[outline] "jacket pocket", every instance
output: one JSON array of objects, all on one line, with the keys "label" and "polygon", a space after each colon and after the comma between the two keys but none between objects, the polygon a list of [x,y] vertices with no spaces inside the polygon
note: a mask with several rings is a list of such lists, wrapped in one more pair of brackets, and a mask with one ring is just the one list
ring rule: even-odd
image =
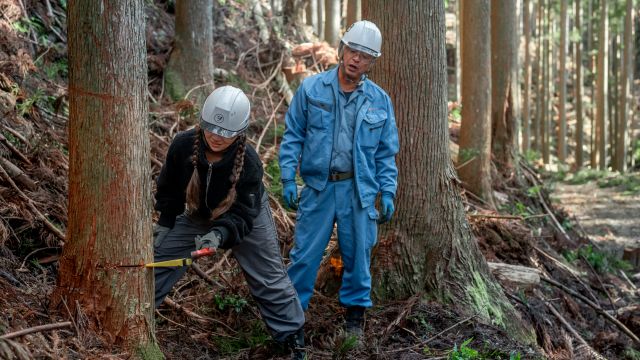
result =
[{"label": "jacket pocket", "polygon": [[364,118],[359,133],[359,142],[362,147],[373,147],[377,146],[380,140],[381,133],[388,115],[384,112],[369,112]]},{"label": "jacket pocket", "polygon": [[330,122],[330,117],[332,114],[332,103],[325,99],[320,99],[316,98],[308,97],[308,117],[307,119],[308,123],[308,127],[323,130],[327,129]]}]

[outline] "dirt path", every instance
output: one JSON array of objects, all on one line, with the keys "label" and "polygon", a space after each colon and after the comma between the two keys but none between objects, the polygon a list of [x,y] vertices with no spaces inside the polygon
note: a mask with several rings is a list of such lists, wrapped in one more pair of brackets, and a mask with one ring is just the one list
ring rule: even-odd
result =
[{"label": "dirt path", "polygon": [[594,180],[584,184],[573,185],[562,182],[556,183],[552,198],[556,206],[564,207],[570,214],[576,217],[584,229],[591,238],[601,244],[615,249],[616,253],[621,254],[623,248],[632,249],[640,249],[640,194],[630,195],[624,194],[624,190],[619,187],[600,188]]}]

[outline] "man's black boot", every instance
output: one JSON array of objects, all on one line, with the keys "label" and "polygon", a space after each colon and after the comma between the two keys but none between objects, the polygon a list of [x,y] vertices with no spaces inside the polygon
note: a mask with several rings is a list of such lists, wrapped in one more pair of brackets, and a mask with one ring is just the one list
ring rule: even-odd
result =
[{"label": "man's black boot", "polygon": [[365,308],[358,306],[354,306],[350,307],[347,307],[345,317],[345,331],[348,336],[356,336],[359,341],[362,340],[363,334],[364,318]]},{"label": "man's black boot", "polygon": [[300,328],[298,331],[290,335],[285,339],[285,343],[287,347],[291,350],[291,360],[307,360],[306,354],[304,338],[304,329]]}]

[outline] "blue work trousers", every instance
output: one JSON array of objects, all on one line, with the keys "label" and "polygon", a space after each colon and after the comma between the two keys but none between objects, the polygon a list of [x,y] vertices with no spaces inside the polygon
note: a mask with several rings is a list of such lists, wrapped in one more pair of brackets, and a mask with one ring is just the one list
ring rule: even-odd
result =
[{"label": "blue work trousers", "polygon": [[371,285],[370,260],[371,251],[377,240],[377,211],[373,205],[366,208],[361,207],[353,179],[339,181],[328,182],[326,187],[320,192],[306,185],[301,192],[295,231],[295,244],[290,253],[291,263],[288,268],[288,274],[297,291],[302,307],[306,310],[313,292],[318,270],[335,224],[337,224],[339,246],[344,270],[339,295],[341,304],[346,307],[355,306],[372,307],[370,295]]}]

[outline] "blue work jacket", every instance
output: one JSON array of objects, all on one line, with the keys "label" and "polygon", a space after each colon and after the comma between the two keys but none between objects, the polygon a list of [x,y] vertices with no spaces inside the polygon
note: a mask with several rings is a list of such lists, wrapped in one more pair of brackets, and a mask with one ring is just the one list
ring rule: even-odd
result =
[{"label": "blue work jacket", "polygon": [[[306,185],[319,191],[324,189],[328,181],[333,143],[334,124],[337,112],[335,108],[338,102],[332,89],[332,81],[338,87],[337,67],[331,70],[315,75],[304,80],[295,94],[285,118],[286,128],[280,148],[280,160],[281,177],[283,181],[295,179],[296,170],[300,164],[300,174]],[[353,164],[356,187],[362,208],[373,205],[378,192],[387,193],[395,197],[398,173],[395,161],[395,156],[399,149],[398,136],[393,107],[389,96],[377,85],[366,78],[361,85],[365,99],[359,102],[359,107],[356,112],[353,147]]]}]

